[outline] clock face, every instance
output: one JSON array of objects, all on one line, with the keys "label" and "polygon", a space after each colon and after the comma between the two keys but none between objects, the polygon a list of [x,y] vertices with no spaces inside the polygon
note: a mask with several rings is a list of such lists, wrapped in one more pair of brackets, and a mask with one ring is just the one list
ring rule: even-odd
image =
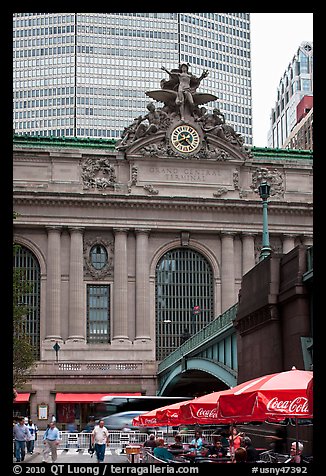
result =
[{"label": "clock face", "polygon": [[173,129],[171,136],[171,142],[175,149],[180,152],[185,153],[190,153],[196,151],[200,144],[200,138],[198,132],[191,126],[184,124],[178,126]]}]

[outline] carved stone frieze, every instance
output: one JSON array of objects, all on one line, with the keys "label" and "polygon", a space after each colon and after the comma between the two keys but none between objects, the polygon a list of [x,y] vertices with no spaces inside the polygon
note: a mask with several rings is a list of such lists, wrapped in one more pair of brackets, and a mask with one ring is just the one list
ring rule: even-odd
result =
[{"label": "carved stone frieze", "polygon": [[[113,241],[106,240],[100,237],[94,237],[96,238],[91,238],[84,241],[83,251],[84,255],[84,272],[91,275],[94,279],[102,279],[109,276],[113,276],[113,270],[114,266],[113,263],[114,249],[114,245]],[[96,269],[91,262],[91,258],[90,253],[93,246],[101,245],[105,248],[107,252],[108,258],[107,262],[102,269]]]},{"label": "carved stone frieze", "polygon": [[271,170],[267,168],[261,167],[255,169],[252,174],[252,183],[251,188],[255,193],[259,193],[258,188],[260,183],[265,180],[269,183],[271,187],[270,192],[270,196],[277,198],[281,198],[284,197],[284,191],[285,193],[284,184],[284,177],[282,172],[275,168],[275,169]]},{"label": "carved stone frieze", "polygon": [[110,163],[109,159],[105,158],[96,158],[98,159],[87,158],[82,165],[82,175],[81,175],[84,187],[87,189],[97,189],[102,190],[108,188],[114,188],[116,181],[116,176],[114,167]]}]

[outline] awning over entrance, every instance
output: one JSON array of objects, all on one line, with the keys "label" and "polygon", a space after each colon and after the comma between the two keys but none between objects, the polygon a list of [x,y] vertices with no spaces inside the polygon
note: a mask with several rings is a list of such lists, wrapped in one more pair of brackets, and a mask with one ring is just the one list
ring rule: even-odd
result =
[{"label": "awning over entrance", "polygon": [[14,403],[25,403],[29,402],[30,394],[31,393],[18,393],[16,399],[15,397]]},{"label": "awning over entrance", "polygon": [[110,396],[117,396],[115,397],[124,396],[130,396],[128,397],[137,396],[141,395],[140,391],[135,393],[56,393],[55,402],[58,403],[97,403],[101,402],[103,397]]}]

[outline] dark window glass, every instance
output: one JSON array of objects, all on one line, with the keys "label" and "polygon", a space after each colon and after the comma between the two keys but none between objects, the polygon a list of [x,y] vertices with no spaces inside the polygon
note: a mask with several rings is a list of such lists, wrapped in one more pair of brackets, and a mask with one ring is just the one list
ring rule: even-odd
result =
[{"label": "dark window glass", "polygon": [[18,246],[15,250],[13,267],[19,278],[18,278],[22,283],[22,293],[17,298],[18,302],[16,304],[20,303],[26,307],[26,319],[24,322],[24,334],[30,337],[30,340],[34,350],[34,356],[36,360],[40,360],[40,268],[37,260],[33,253],[23,246]]},{"label": "dark window glass", "polygon": [[108,261],[108,255],[106,250],[104,246],[102,245],[96,245],[94,246],[93,246],[90,252],[91,263],[95,269],[100,270],[104,268]]},{"label": "dark window glass", "polygon": [[110,313],[109,309],[110,301],[110,287],[107,285],[87,285],[87,343],[108,343],[110,340]]},{"label": "dark window glass", "polygon": [[213,275],[211,267],[207,261],[200,253],[189,249],[180,248],[168,252],[161,259],[157,265],[156,272],[156,352],[157,360],[163,359],[182,344],[187,334],[192,335],[199,331],[213,319]]}]

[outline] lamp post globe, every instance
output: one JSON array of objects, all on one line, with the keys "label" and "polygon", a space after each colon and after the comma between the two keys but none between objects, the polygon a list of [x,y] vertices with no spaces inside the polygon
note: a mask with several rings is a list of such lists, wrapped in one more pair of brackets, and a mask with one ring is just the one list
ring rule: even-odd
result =
[{"label": "lamp post globe", "polygon": [[271,252],[270,242],[269,241],[268,218],[268,199],[270,195],[270,184],[266,181],[262,181],[258,187],[259,195],[263,202],[263,225],[262,242],[262,246],[259,259],[262,260],[269,256]]}]

